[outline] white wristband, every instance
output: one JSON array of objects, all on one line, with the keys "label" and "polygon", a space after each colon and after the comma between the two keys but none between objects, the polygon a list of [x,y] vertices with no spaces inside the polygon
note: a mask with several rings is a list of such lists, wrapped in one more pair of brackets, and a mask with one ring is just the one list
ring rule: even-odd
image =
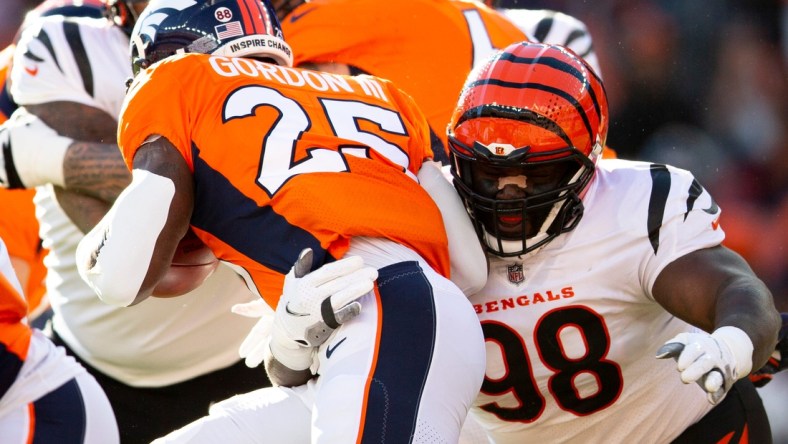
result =
[{"label": "white wristband", "polygon": [[63,187],[65,184],[63,163],[68,147],[73,143],[72,139],[61,136],[42,121],[36,116],[21,109],[15,112],[9,124],[10,140],[14,165],[20,180],[26,188],[31,188],[49,183]]},{"label": "white wristband", "polygon": [[736,373],[735,377],[739,379],[748,375],[752,369],[752,356],[754,348],[752,341],[748,335],[742,330],[736,327],[730,326],[725,326],[717,329],[711,335],[714,339],[723,342],[730,350],[734,358],[736,365]]}]

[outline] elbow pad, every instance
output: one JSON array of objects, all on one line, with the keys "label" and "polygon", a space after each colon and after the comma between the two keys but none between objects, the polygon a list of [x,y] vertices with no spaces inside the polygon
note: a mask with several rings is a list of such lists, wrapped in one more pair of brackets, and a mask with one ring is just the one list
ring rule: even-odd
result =
[{"label": "elbow pad", "polygon": [[441,213],[448,239],[451,270],[451,281],[461,289],[465,295],[469,296],[477,292],[486,284],[488,272],[487,260],[467,211],[459,196],[453,186],[444,176],[438,162],[424,162],[418,174],[419,183],[436,203]]},{"label": "elbow pad", "polygon": [[80,276],[97,294],[101,300],[110,305],[125,307],[131,305],[137,297],[147,273],[156,242],[167,220],[170,206],[175,190],[174,183],[169,179],[144,170],[135,169],[132,173],[132,182],[120,195],[111,209],[104,217],[79,243],[76,254],[77,265]]}]

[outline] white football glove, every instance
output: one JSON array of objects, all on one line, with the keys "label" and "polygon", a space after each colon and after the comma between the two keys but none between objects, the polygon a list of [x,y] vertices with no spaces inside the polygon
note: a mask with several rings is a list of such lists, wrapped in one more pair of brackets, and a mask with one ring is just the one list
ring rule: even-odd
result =
[{"label": "white football glove", "polygon": [[251,302],[232,305],[231,311],[242,316],[259,319],[244,339],[239,348],[239,356],[244,360],[246,365],[250,368],[254,368],[260,365],[263,361],[269,346],[269,337],[273,324],[274,312],[261,298]]},{"label": "white football glove", "polygon": [[22,108],[15,111],[9,119],[0,126],[0,187],[12,189],[31,188],[49,183],[64,187],[63,160],[67,150],[73,140],[59,135],[36,116],[29,113]]},{"label": "white football glove", "polygon": [[360,313],[361,305],[357,300],[372,290],[378,274],[376,269],[365,266],[362,258],[355,256],[342,259],[335,262],[326,264],[311,272],[313,254],[311,249],[304,249],[286,277],[281,297],[276,310],[270,336],[270,351],[275,359],[289,368],[295,370],[304,370],[311,366],[313,349],[325,342],[334,330]]},{"label": "white football glove", "polygon": [[710,335],[706,333],[681,333],[664,344],[657,352],[656,357],[661,359],[672,357],[676,359],[677,368],[684,383],[696,382],[707,394],[707,399],[712,405],[716,405],[724,396],[733,384],[750,373],[752,366],[753,343],[745,332],[738,328],[730,326],[725,326],[716,330]]}]

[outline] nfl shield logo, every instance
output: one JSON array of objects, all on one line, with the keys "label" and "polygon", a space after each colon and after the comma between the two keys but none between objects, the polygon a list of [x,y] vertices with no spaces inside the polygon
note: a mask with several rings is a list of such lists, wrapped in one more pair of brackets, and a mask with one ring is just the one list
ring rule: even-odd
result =
[{"label": "nfl shield logo", "polygon": [[524,277],[523,268],[522,264],[515,264],[507,266],[508,272],[508,280],[514,284],[518,284],[524,281]]}]

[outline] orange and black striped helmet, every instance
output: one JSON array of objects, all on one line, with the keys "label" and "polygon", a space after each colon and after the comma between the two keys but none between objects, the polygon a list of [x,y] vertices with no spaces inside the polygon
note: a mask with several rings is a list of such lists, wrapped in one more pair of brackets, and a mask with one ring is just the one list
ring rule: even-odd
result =
[{"label": "orange and black striped helmet", "polygon": [[[594,174],[596,162],[605,143],[609,119],[607,97],[601,80],[582,58],[563,46],[524,42],[511,45],[497,53],[470,74],[462,91],[448,128],[450,152],[455,185],[472,215],[480,237],[488,251],[501,256],[517,256],[533,250],[577,226],[583,211],[582,197]],[[543,170],[537,174],[545,175],[545,168],[560,168],[561,174],[552,187],[523,187],[528,190],[522,196],[505,198],[488,188],[480,177],[493,175],[522,177],[522,183],[534,183],[529,178],[539,167]]]}]

